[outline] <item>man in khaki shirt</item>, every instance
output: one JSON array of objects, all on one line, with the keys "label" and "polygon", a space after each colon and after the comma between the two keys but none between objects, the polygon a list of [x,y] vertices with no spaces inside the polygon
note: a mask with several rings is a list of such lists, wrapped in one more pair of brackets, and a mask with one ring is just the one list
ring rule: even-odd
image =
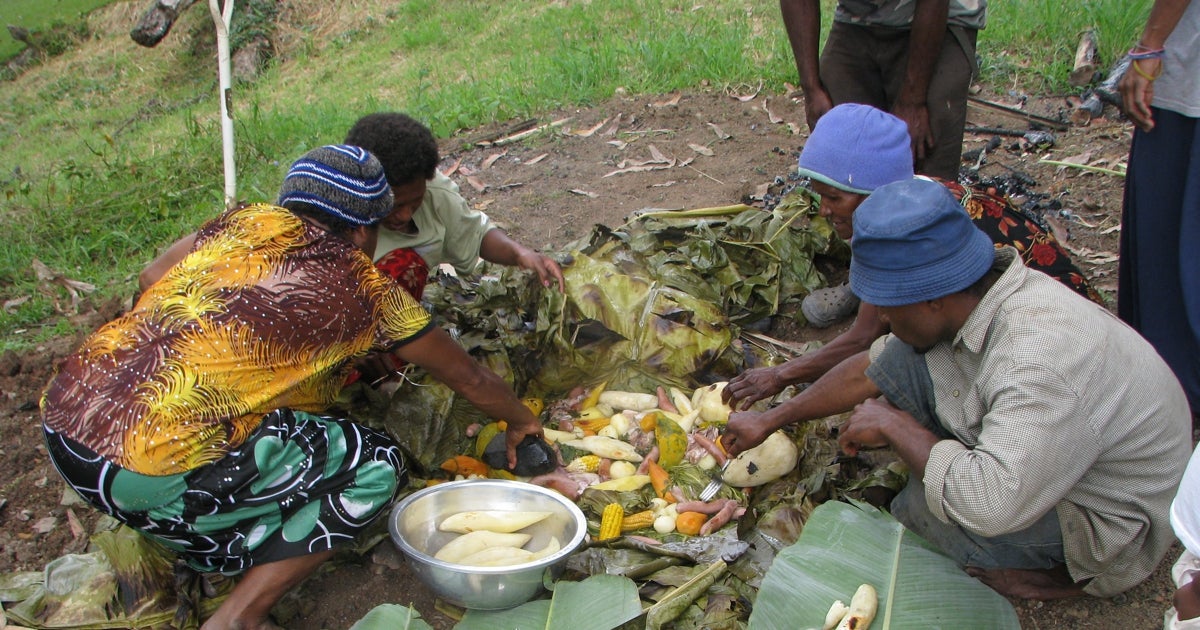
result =
[{"label": "man in khaki shirt", "polygon": [[1173,540],[1167,512],[1190,453],[1188,404],[1175,377],[1149,344],[1117,318],[1047,276],[1026,269],[1012,248],[996,249],[986,235],[975,228],[943,186],[918,177],[878,188],[855,212],[851,285],[855,294],[878,308],[893,330],[866,352],[847,360],[790,401],[766,412],[733,414],[724,441],[732,454],[748,449],[785,424],[855,410],[839,434],[840,446],[851,455],[861,448],[890,447],[911,467],[910,483],[893,501],[891,511],[905,526],[932,542],[999,593],[1048,600],[1082,594],[1110,596],[1133,587],[1151,574]]}]

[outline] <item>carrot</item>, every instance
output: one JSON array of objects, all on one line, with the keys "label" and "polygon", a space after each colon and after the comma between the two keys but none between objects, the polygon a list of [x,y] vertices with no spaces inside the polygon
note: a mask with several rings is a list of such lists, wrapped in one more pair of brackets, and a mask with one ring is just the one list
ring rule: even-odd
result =
[{"label": "carrot", "polygon": [[656,494],[660,497],[671,501],[673,495],[668,490],[667,484],[669,483],[669,473],[654,460],[648,460],[647,471],[651,479],[651,483],[655,490]]},{"label": "carrot", "polygon": [[444,461],[439,468],[451,474],[467,476],[473,475],[488,476],[490,468],[483,462],[475,458],[464,455],[458,455]]}]

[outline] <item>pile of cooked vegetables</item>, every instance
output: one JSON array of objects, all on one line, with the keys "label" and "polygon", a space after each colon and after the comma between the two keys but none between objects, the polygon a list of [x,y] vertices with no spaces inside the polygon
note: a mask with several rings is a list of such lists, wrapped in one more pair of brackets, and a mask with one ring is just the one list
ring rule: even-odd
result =
[{"label": "pile of cooked vegetables", "polygon": [[[718,438],[732,410],[721,398],[724,382],[697,388],[689,394],[675,387],[657,387],[655,394],[607,389],[605,382],[590,388],[580,387],[546,406],[541,399],[527,398],[523,403],[544,420],[546,441],[559,459],[553,472],[522,478],[505,469],[488,466],[484,452],[506,428],[503,421],[467,428],[474,441],[473,453],[448,458],[441,468],[455,479],[489,477],[521,480],[551,489],[577,502],[589,518],[589,531],[598,541],[626,534],[654,544],[673,536],[705,536],[736,520],[745,510],[748,489],[772,482],[795,468],[800,455],[797,445],[783,432],[776,433],[758,447],[741,454],[720,471],[728,459]],[[713,501],[699,501],[700,490],[719,475],[727,484]]]}]

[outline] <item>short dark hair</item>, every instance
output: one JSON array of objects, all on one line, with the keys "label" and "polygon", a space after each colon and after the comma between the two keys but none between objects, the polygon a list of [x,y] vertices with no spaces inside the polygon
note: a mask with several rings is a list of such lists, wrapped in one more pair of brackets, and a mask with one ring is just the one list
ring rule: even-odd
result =
[{"label": "short dark hair", "polygon": [[396,112],[381,112],[363,116],[352,127],[346,136],[345,143],[361,147],[375,155],[382,165],[389,184],[393,187],[405,185],[421,178],[429,181],[434,177],[439,158],[436,139],[428,128],[408,115]]}]

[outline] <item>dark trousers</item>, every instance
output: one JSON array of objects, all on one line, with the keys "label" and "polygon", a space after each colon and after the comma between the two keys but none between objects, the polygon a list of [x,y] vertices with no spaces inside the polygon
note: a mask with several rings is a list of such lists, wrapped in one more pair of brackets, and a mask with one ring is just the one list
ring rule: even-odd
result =
[{"label": "dark trousers", "polygon": [[[820,78],[835,105],[850,102],[870,105],[889,112],[903,86],[908,58],[910,30],[905,29],[865,26],[834,22],[820,59]],[[935,143],[922,164],[917,164],[917,172],[954,181],[958,179],[968,90],[976,69],[975,56],[976,30],[953,26],[947,28],[940,56],[933,71],[927,98],[930,125]]]}]

